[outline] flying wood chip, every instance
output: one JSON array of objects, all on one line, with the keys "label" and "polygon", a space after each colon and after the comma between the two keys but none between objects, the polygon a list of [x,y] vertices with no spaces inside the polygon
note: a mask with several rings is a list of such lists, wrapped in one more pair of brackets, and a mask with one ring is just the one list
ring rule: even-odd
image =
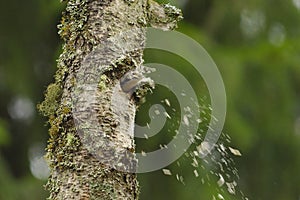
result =
[{"label": "flying wood chip", "polygon": [[237,156],[242,156],[242,155],[239,150],[229,147],[230,152],[234,155]]}]

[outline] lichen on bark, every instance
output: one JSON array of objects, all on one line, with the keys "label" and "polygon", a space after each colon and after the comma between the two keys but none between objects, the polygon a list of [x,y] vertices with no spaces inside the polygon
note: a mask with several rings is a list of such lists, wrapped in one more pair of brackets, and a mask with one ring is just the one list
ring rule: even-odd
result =
[{"label": "lichen on bark", "polygon": [[[151,25],[166,30],[175,28],[177,20],[181,19],[181,12],[177,9],[168,5],[162,6],[151,0],[69,0],[59,26],[59,33],[64,42],[63,51],[58,60],[58,67],[55,77],[55,82],[49,85],[45,95],[45,100],[37,106],[43,114],[49,118],[49,138],[46,155],[51,171],[46,187],[50,193],[49,199],[138,199],[139,189],[136,174],[117,170],[113,167],[106,165],[84,145],[74,119],[74,100],[71,95],[79,81],[75,75],[89,65],[98,64],[94,60],[90,60],[88,65],[82,65],[91,53],[96,52],[97,48],[107,48],[103,42],[123,32],[134,29],[140,30],[126,38],[139,46],[145,42],[144,33],[141,28]],[[142,64],[142,49],[134,50],[124,48],[125,54],[117,55],[118,59],[111,61],[111,56],[103,53],[95,54],[93,58],[101,60],[103,70],[100,74],[92,75],[97,77],[97,97],[98,103],[90,107],[98,112],[97,119],[103,129],[101,133],[106,135],[116,146],[121,146],[115,151],[120,151],[125,148],[134,153],[134,142],[133,133],[127,134],[122,133],[126,129],[119,126],[120,115],[127,114],[131,120],[123,122],[129,126],[134,120],[136,105],[133,99],[126,100],[128,104],[127,110],[122,111],[120,106],[117,111],[111,108],[112,93],[122,75]],[[84,132],[88,139],[93,139],[93,132]],[[89,125],[97,122],[85,122]],[[92,77],[87,76],[87,82]],[[97,140],[91,144],[97,144]]]}]

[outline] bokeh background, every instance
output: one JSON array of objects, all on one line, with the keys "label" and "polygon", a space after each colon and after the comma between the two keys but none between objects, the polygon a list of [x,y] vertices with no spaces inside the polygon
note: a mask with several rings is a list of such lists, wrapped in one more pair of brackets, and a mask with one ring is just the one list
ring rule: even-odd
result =
[{"label": "bokeh background", "polygon": [[[200,43],[215,61],[223,77],[227,93],[228,109],[224,132],[232,137],[231,146],[240,150],[243,156],[233,158],[239,171],[239,188],[251,200],[300,200],[300,24],[300,0],[259,0],[245,1],[229,0],[225,1],[215,0],[172,0],[171,2],[182,9],[185,18],[179,25],[178,30],[188,35]],[[56,60],[61,50],[62,42],[57,34],[57,25],[65,5],[58,1],[48,0],[8,1],[0,0],[0,172],[0,200],[26,200],[45,199],[48,194],[43,188],[48,172],[42,157],[48,136],[46,120],[36,111],[36,104],[42,101],[46,86],[52,81],[56,68]],[[175,175],[167,176],[161,170],[139,175],[142,192],[141,200],[160,199],[192,200],[197,199],[209,200],[218,194],[217,185],[201,184],[201,177],[206,175],[200,173],[200,177],[195,177],[187,158],[183,156],[179,161],[181,165],[173,164],[167,168],[181,175],[184,181],[178,181]],[[204,83],[200,81],[186,61],[163,52],[146,51],[145,61],[157,61],[174,67],[184,74],[193,86],[203,105],[209,105],[209,97]],[[175,103],[172,94],[162,87],[158,96],[148,95],[149,103],[156,103],[166,98]],[[137,120],[144,124],[148,120],[141,107]],[[165,137],[163,132],[149,143],[160,143]],[[148,141],[137,140],[137,146],[139,150],[143,149]],[[175,123],[171,121],[164,130],[169,133]],[[228,199],[240,199],[235,195],[226,197]]]}]

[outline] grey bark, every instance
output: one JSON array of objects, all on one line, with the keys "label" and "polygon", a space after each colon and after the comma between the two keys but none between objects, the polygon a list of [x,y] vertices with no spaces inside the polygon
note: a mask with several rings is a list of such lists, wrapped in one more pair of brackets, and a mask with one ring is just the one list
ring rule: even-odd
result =
[{"label": "grey bark", "polygon": [[[139,188],[135,173],[127,172],[134,171],[136,165],[134,154],[135,147],[133,135],[133,129],[136,106],[136,102],[130,93],[130,86],[120,84],[120,79],[131,70],[139,69],[143,61],[142,56],[145,39],[145,32],[141,28],[151,26],[168,30],[176,27],[177,20],[181,17],[180,12],[173,7],[160,5],[155,2],[147,0],[68,0],[59,28],[59,33],[64,41],[63,51],[58,60],[58,69],[55,76],[55,82],[49,85],[46,92],[44,102],[38,105],[41,112],[49,118],[50,129],[49,130],[50,138],[48,142],[46,157],[49,163],[51,173],[46,187],[50,193],[49,199],[138,199]],[[92,84],[97,83],[96,89],[90,94],[88,89]],[[86,96],[95,97],[87,103]],[[124,36],[118,37],[123,31],[128,33]],[[127,30],[138,30],[131,33]]]}]

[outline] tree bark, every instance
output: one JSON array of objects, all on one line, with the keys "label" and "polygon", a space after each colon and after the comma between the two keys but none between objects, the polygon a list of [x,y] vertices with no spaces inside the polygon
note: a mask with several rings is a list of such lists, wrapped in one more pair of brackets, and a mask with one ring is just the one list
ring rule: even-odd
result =
[{"label": "tree bark", "polygon": [[[58,69],[55,76],[55,82],[49,85],[46,92],[44,101],[37,106],[43,114],[49,118],[50,129],[49,130],[50,138],[48,142],[46,157],[49,163],[51,173],[46,186],[50,193],[49,199],[138,199],[139,191],[138,183],[134,171],[136,167],[134,138],[133,130],[136,107],[136,99],[131,96],[130,92],[133,86],[129,86],[129,91],[125,87],[128,82],[119,80],[130,71],[140,68],[143,61],[142,56],[145,39],[145,32],[143,28],[150,26],[167,30],[175,28],[177,21],[181,17],[179,11],[173,7],[160,5],[150,0],[68,0],[59,28],[59,33],[64,41],[63,51],[58,60]],[[93,91],[87,89],[97,84]]]}]

